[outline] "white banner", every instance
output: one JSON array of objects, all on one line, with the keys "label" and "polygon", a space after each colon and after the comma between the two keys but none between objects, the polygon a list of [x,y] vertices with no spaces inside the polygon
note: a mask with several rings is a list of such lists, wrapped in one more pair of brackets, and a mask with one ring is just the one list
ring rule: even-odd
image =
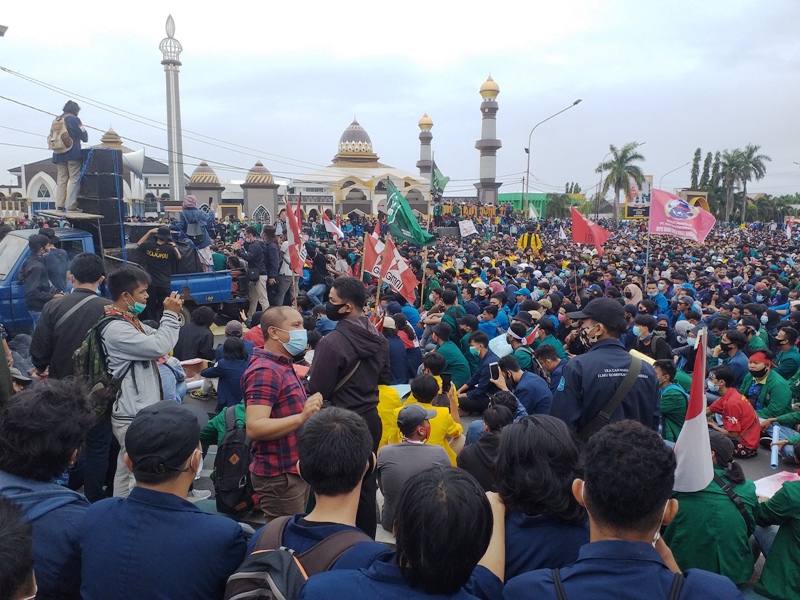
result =
[{"label": "white banner", "polygon": [[470,219],[463,220],[459,221],[459,227],[461,236],[464,237],[478,233],[473,221]]}]

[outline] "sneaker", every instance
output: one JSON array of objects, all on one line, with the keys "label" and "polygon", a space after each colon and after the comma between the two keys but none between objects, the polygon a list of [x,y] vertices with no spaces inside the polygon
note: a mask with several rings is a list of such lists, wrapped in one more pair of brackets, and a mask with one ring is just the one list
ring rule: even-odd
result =
[{"label": "sneaker", "polygon": [[211,498],[211,490],[201,490],[195,489],[189,491],[187,496],[187,500],[194,502]]},{"label": "sneaker", "polygon": [[763,448],[769,450],[771,449],[772,437],[770,436],[762,436],[760,439],[759,445]]},{"label": "sneaker", "polygon": [[191,396],[196,399],[205,400],[209,399],[210,397],[209,395],[203,394],[200,390],[196,390],[191,392]]}]

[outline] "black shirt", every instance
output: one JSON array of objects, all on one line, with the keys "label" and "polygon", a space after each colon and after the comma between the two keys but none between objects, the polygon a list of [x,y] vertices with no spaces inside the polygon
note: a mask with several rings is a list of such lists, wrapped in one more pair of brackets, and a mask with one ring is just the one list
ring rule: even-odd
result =
[{"label": "black shirt", "polygon": [[328,265],[326,255],[319,252],[316,253],[312,260],[312,268],[310,274],[310,285],[313,286],[319,284],[325,284],[325,279],[328,275],[327,266]]},{"label": "black shirt", "polygon": [[178,256],[175,248],[168,243],[162,244],[158,244],[154,239],[150,239],[140,246],[140,248],[144,254],[147,270],[151,277],[151,284],[153,287],[166,288],[170,288],[171,282],[171,276],[177,266],[178,260]]}]

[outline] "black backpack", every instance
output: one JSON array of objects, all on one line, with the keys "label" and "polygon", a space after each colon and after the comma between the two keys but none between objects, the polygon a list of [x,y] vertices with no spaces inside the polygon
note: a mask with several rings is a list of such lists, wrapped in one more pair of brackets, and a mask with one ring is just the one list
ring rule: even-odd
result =
[{"label": "black backpack", "polygon": [[235,406],[227,407],[225,413],[226,432],[219,444],[214,464],[214,481],[217,512],[228,514],[236,514],[246,512],[254,507],[254,491],[249,472],[251,442],[246,433],[246,429],[238,427],[235,415]]},{"label": "black backpack", "polygon": [[304,553],[298,554],[282,545],[284,531],[292,516],[283,516],[270,521],[260,535],[254,550],[245,560],[239,568],[228,580],[225,591],[224,600],[293,600],[299,597],[300,592],[308,577],[329,570],[345,552],[361,541],[374,541],[361,531],[347,530],[338,532],[322,540]]}]

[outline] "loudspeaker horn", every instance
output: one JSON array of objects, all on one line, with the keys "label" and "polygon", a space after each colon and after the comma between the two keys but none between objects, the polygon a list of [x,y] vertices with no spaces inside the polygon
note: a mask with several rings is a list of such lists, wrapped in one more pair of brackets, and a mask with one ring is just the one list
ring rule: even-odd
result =
[{"label": "loudspeaker horn", "polygon": [[138,178],[143,179],[143,170],[145,154],[145,150],[143,149],[134,152],[124,153],[122,156],[123,165],[129,168]]}]

